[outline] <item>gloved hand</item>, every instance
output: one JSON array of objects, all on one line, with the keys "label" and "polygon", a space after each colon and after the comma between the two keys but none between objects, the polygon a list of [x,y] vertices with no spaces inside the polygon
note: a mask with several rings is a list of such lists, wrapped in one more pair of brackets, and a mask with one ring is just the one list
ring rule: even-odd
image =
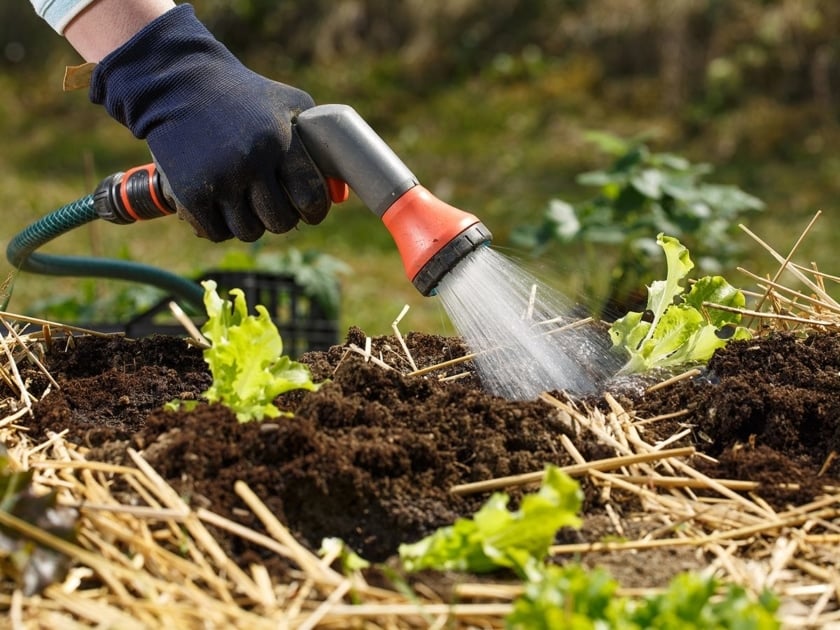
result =
[{"label": "gloved hand", "polygon": [[244,67],[197,19],[191,6],[183,4],[157,18],[98,64],[91,79],[90,100],[104,106],[111,116],[129,128],[136,137],[146,139],[164,180],[165,191],[173,196],[179,215],[191,223],[197,234],[218,242],[234,236],[245,241],[257,240],[266,230],[277,233],[288,231],[300,220],[313,225],[325,219],[330,203],[325,182],[292,129],[293,116],[315,104],[307,93],[261,76]]}]

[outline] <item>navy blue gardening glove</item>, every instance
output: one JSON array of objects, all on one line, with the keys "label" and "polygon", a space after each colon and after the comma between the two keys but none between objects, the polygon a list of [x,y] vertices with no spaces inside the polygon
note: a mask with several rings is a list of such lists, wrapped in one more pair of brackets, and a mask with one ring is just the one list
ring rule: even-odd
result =
[{"label": "navy blue gardening glove", "polygon": [[175,201],[179,215],[191,224],[198,235],[217,241],[235,237],[247,242],[258,239],[266,230],[276,233],[288,231],[301,220],[312,225],[323,220],[331,205],[324,180],[292,130],[292,122],[296,114],[315,105],[309,94],[261,76],[243,66],[196,18],[192,7],[184,3],[159,17],[99,63],[94,71],[90,91],[90,101],[103,105],[112,117],[129,128],[136,137],[146,139],[164,180],[165,190]]}]

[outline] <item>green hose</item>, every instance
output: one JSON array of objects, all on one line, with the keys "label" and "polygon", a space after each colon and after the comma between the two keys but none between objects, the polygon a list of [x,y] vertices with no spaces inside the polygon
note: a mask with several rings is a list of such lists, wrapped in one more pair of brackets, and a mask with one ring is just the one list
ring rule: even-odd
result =
[{"label": "green hose", "polygon": [[11,265],[18,270],[42,274],[60,276],[97,277],[137,282],[157,287],[195,307],[199,312],[203,312],[203,288],[197,283],[171,272],[141,263],[120,260],[36,253],[37,249],[65,233],[99,218],[94,207],[94,195],[87,195],[54,211],[31,224],[12,238],[7,248],[7,258]]}]

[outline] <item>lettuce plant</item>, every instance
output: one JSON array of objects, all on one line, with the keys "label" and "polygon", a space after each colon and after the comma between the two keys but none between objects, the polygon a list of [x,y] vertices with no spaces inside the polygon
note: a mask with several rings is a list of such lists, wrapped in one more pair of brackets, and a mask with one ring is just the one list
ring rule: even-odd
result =
[{"label": "lettuce plant", "polygon": [[656,368],[666,368],[688,363],[708,361],[716,349],[723,347],[730,339],[745,339],[751,336],[749,330],[738,325],[741,319],[740,314],[705,305],[714,304],[735,308],[743,308],[745,304],[744,294],[731,286],[720,276],[706,276],[695,282],[687,293],[681,283],[694,266],[687,249],[675,238],[658,234],[656,242],[664,250],[667,266],[666,280],[654,281],[648,288],[647,308],[645,312],[630,312],[614,322],[609,332],[614,347],[630,356],[619,372],[624,374],[641,372]]},{"label": "lettuce plant", "polygon": [[721,583],[714,578],[691,573],[678,574],[664,591],[644,598],[620,596],[618,582],[602,569],[588,570],[576,562],[560,566],[548,560],[549,548],[560,526],[580,527],[581,490],[578,483],[556,467],[548,465],[542,486],[537,493],[524,496],[519,511],[507,510],[509,498],[505,493],[494,493],[472,519],[462,518],[414,544],[400,545],[399,552],[403,567],[410,572],[425,569],[462,571],[478,573],[507,568],[515,572],[522,580],[522,594],[514,600],[512,610],[505,620],[507,630],[552,630],[558,628],[582,630],[620,629],[625,630],[778,630],[780,624],[775,615],[779,601],[768,591],[754,599],[739,585]]},{"label": "lettuce plant", "polygon": [[255,305],[256,315],[249,315],[243,291],[236,289],[229,291],[234,302],[221,298],[216,291],[216,282],[206,281],[202,283],[205,289],[204,301],[208,319],[201,330],[211,343],[210,347],[204,350],[204,357],[213,377],[213,382],[203,396],[210,402],[221,402],[234,411],[240,422],[278,417],[282,412],[272,403],[278,395],[294,389],[317,390],[321,385],[313,382],[308,367],[283,355],[282,339],[266,308],[261,305]]},{"label": "lettuce plant", "polygon": [[664,591],[641,598],[624,597],[617,594],[619,584],[602,569],[587,570],[577,563],[560,566],[548,564],[543,566],[536,576],[524,584],[523,594],[514,601],[513,611],[505,620],[507,630],[551,630],[557,628],[584,630],[619,629],[624,630],[778,630],[780,623],[775,614],[778,607],[778,600],[766,590],[755,599],[738,585],[721,583],[713,577],[702,576],[695,573],[682,573],[675,576]]},{"label": "lettuce plant", "polygon": [[466,571],[480,573],[506,567],[523,576],[531,570],[535,561],[541,561],[545,557],[558,529],[565,526],[579,527],[581,522],[577,514],[582,504],[582,493],[576,481],[555,467],[547,466],[542,487],[538,493],[525,495],[518,511],[508,511],[509,496],[503,493],[494,493],[472,519],[460,518],[451,526],[442,528],[416,543],[400,545],[399,552],[403,565],[409,572],[427,568]]}]

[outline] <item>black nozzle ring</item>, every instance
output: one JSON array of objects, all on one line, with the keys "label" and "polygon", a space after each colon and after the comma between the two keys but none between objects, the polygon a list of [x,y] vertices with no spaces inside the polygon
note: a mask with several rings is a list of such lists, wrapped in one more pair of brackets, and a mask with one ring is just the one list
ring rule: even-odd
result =
[{"label": "black nozzle ring", "polygon": [[478,221],[466,229],[444,246],[427,261],[413,279],[412,283],[422,295],[427,296],[434,295],[436,288],[444,276],[455,268],[458,263],[471,252],[484,245],[489,244],[492,239],[492,235],[486,226]]}]

